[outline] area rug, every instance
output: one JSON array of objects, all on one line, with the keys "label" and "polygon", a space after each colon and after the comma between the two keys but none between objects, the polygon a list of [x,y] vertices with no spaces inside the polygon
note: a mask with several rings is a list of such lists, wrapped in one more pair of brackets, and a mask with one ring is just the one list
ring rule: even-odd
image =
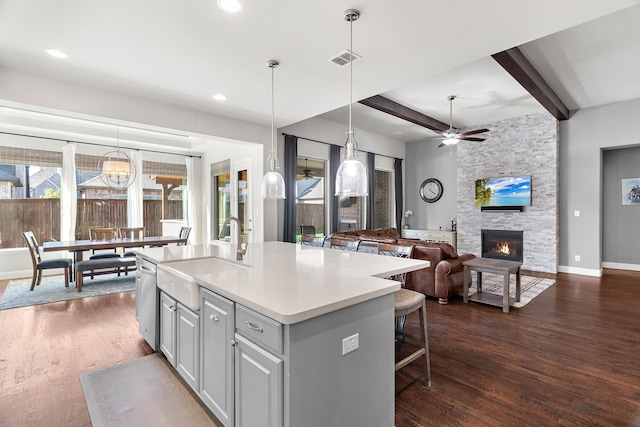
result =
[{"label": "area rug", "polygon": [[[521,301],[512,303],[510,307],[520,308],[524,306],[556,282],[552,279],[521,275]],[[483,292],[499,295],[503,295],[504,280],[504,276],[490,273],[482,273],[482,288]],[[511,275],[510,280],[510,296],[515,298],[515,284],[516,280],[515,275]],[[469,288],[469,294],[475,293],[477,289],[477,278],[476,274],[472,274],[473,282]]]},{"label": "area rug", "polygon": [[11,280],[4,292],[0,301],[0,310],[48,303],[127,291],[135,290],[135,274],[130,274],[126,276],[107,275],[97,276],[92,280],[87,277],[83,282],[82,292],[77,292],[75,285],[72,281],[67,289],[64,285],[64,276],[47,276],[42,278],[41,284],[30,291],[31,279]]},{"label": "area rug", "polygon": [[80,376],[80,380],[91,421],[93,427],[108,426],[141,426],[145,425],[162,426],[217,426],[195,396],[188,390],[188,386],[179,380],[166,360],[157,353]]}]

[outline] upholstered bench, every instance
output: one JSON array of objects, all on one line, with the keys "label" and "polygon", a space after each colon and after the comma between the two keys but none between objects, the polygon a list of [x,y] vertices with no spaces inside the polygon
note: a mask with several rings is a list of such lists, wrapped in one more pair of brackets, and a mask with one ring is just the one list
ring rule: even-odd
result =
[{"label": "upholstered bench", "polygon": [[130,267],[135,267],[136,263],[136,259],[133,257],[121,257],[119,258],[107,258],[79,261],[75,263],[76,281],[77,292],[81,292],[83,284],[83,275],[90,275],[113,274],[121,272],[128,271]]}]

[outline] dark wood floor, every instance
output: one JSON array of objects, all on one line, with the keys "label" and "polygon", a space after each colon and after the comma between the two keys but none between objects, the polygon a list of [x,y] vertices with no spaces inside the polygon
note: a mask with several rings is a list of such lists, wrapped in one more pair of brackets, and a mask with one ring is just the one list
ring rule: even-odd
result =
[{"label": "dark wood floor", "polygon": [[[430,390],[416,380],[421,374],[419,361],[396,373],[396,426],[640,426],[640,309],[637,301],[640,294],[640,273],[608,274],[601,279],[558,273],[557,283],[522,309],[514,309],[507,315],[499,308],[474,304],[466,305],[457,297],[446,307],[428,300],[428,313],[433,381]],[[0,311],[0,426],[89,426],[90,422],[78,378],[82,374],[150,354],[152,350],[139,335],[134,315],[135,297],[133,291],[99,297]],[[416,320],[410,317],[406,328],[416,329]],[[0,281],[0,294],[8,283]]]}]

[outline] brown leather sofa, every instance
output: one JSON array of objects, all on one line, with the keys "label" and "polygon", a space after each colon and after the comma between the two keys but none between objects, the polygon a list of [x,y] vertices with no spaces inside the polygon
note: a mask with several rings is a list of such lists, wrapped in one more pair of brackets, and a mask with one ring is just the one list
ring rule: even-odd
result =
[{"label": "brown leather sofa", "polygon": [[474,254],[466,254],[458,255],[450,244],[426,242],[418,239],[406,239],[401,237],[396,228],[383,228],[372,230],[359,230],[343,231],[332,233],[329,237],[335,239],[369,241],[414,246],[412,258],[430,261],[430,267],[411,272],[407,276],[407,288],[421,292],[428,296],[438,298],[439,303],[447,304],[450,296],[462,293],[464,276],[462,262],[474,258]]}]

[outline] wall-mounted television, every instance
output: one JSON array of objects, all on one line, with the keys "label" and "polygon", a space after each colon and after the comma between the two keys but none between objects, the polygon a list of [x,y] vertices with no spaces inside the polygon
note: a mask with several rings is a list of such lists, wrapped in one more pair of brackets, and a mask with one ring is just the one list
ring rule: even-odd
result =
[{"label": "wall-mounted television", "polygon": [[486,207],[519,207],[531,205],[531,176],[512,176],[510,177],[504,177],[481,179],[475,180],[475,206]]}]

